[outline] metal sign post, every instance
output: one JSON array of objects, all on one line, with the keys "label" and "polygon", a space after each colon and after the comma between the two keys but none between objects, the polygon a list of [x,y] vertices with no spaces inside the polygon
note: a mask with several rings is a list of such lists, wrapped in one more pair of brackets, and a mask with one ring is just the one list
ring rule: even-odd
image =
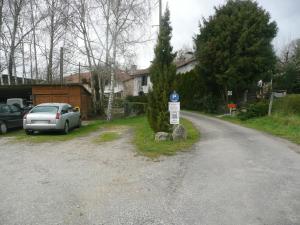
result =
[{"label": "metal sign post", "polygon": [[[233,94],[231,90],[227,91],[228,100],[227,98],[228,102],[226,103],[231,103],[231,98],[232,94]],[[229,114],[232,115],[232,109],[233,108],[229,107],[230,104],[228,104],[229,109]]]}]

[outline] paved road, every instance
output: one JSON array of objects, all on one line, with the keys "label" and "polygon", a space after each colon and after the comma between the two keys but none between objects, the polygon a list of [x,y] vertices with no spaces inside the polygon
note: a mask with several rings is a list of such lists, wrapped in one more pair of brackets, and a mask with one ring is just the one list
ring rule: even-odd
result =
[{"label": "paved road", "polygon": [[122,138],[112,143],[97,145],[91,141],[99,134],[95,133],[88,137],[56,144],[46,143],[42,144],[12,143],[8,138],[0,138],[0,225],[55,225],[59,224],[76,225],[124,224],[143,225],[157,224],[176,225],[238,225],[242,224],[253,225],[300,225],[300,160],[299,147],[288,142],[245,128],[222,121],[190,113],[185,113],[186,117],[193,121],[201,131],[203,137],[191,150],[172,157],[162,157],[157,163],[137,155],[130,141],[131,134],[126,130],[122,130]]}]

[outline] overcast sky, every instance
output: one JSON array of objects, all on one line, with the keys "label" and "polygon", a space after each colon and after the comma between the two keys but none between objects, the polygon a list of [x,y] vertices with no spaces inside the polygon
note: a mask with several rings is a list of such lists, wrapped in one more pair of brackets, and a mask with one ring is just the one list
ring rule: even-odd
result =
[{"label": "overcast sky", "polygon": [[[171,24],[173,28],[173,33],[172,44],[175,51],[185,46],[193,47],[192,37],[199,32],[198,25],[202,17],[206,18],[214,13],[214,6],[223,5],[227,0],[169,0],[168,2],[171,13]],[[278,34],[273,43],[277,52],[280,52],[284,46],[292,40],[300,37],[300,0],[258,0],[258,3],[271,14],[272,20],[276,20],[279,30]],[[137,58],[137,63],[139,68],[144,68],[149,66],[150,62],[153,58],[153,48],[156,41],[153,41],[145,46],[140,46],[137,50],[138,53]],[[157,26],[158,22],[158,6],[153,15],[152,24]],[[154,39],[158,28],[153,25],[152,30]],[[167,2],[166,0],[163,0],[164,9]]]}]

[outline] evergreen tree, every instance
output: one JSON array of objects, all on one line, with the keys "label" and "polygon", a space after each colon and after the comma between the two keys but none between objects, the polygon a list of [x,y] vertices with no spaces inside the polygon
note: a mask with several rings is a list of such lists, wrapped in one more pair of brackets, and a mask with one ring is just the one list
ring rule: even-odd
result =
[{"label": "evergreen tree", "polygon": [[189,72],[177,74],[175,80],[175,88],[178,93],[179,93],[180,97],[180,105],[182,108],[194,110],[203,110],[201,102],[203,95],[204,97],[205,91],[205,86],[201,75],[197,73],[198,72],[194,69],[190,71]]},{"label": "evergreen tree", "polygon": [[172,30],[170,23],[170,12],[168,8],[167,8],[164,15],[161,20],[161,24],[157,42],[154,52],[155,54],[154,59],[150,68],[150,78],[153,85],[152,89],[148,95],[148,107],[147,114],[149,123],[151,127],[155,132],[162,131],[168,132],[170,129],[169,120],[168,103],[168,99],[170,94],[173,90],[174,86],[174,81],[176,73],[176,67],[173,63],[176,54],[172,53],[173,49],[170,43]]},{"label": "evergreen tree", "polygon": [[276,61],[276,57],[271,43],[277,32],[277,26],[275,22],[271,22],[269,13],[260,7],[257,2],[249,0],[229,0],[226,4],[215,9],[215,14],[204,20],[200,26],[200,34],[195,38],[196,54],[199,65],[199,72],[204,77],[208,91],[216,97],[221,97],[226,102],[228,102],[227,95],[227,90],[232,90],[236,101],[243,98],[244,91],[250,88],[260,79],[266,80],[270,80],[270,76],[274,69]]}]

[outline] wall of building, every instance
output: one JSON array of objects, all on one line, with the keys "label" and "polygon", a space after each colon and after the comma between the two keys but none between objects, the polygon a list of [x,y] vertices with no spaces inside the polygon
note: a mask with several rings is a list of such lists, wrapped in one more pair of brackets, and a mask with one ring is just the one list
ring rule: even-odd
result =
[{"label": "wall of building", "polygon": [[176,74],[183,73],[189,72],[194,69],[196,65],[196,61],[194,62],[192,62],[185,65],[181,67],[177,68]]},{"label": "wall of building", "polygon": [[147,85],[142,85],[142,76],[136,76],[134,79],[134,85],[133,92],[133,96],[138,96],[140,92],[142,92],[146,94],[148,93],[152,86],[152,84],[150,80],[150,77],[147,73],[146,77],[147,75]]},{"label": "wall of building", "polygon": [[[124,88],[123,82],[119,81],[117,81],[115,82],[114,93],[118,93],[123,92]],[[104,92],[105,94],[109,94],[111,90],[111,89],[110,85],[105,85]]]},{"label": "wall of building", "polygon": [[45,86],[32,86],[33,104],[35,105],[43,103],[67,103],[75,107],[79,107],[81,112],[82,118],[85,119],[91,114],[91,96],[80,86],[52,86],[49,85]]},{"label": "wall of building", "polygon": [[[142,76],[144,75],[135,76],[131,84],[126,86],[124,86],[124,93],[126,93],[125,96],[131,95],[136,96],[138,96],[141,91],[147,94],[152,87],[152,83],[151,83],[149,74],[145,74],[147,77],[147,85],[143,86],[142,85]],[[176,74],[189,72],[194,69],[197,64],[196,61],[192,62],[191,62],[183,66],[177,68]],[[128,81],[125,82],[128,83]]]},{"label": "wall of building", "polygon": [[124,87],[124,97],[129,96],[133,96],[134,94],[134,79],[129,79],[131,80],[128,80],[123,83]]}]

